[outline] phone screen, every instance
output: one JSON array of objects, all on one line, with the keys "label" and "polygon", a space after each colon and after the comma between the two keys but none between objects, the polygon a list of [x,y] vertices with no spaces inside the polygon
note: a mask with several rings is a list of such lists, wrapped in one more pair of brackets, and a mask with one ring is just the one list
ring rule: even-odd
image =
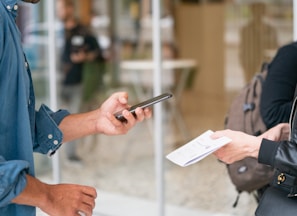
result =
[{"label": "phone screen", "polygon": [[[134,105],[128,109],[135,117],[135,109],[139,107],[143,109],[147,107],[151,106],[159,102],[163,101],[172,97],[173,95],[170,93],[166,93],[162,94],[153,98],[149,99],[138,104]],[[123,122],[127,121],[122,115],[122,111],[119,111],[114,114],[117,119]]]}]

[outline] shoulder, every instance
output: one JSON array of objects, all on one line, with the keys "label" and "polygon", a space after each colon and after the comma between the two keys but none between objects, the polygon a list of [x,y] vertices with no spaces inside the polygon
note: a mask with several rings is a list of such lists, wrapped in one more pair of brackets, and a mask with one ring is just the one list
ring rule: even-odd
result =
[{"label": "shoulder", "polygon": [[279,50],[280,53],[284,52],[297,53],[297,42],[294,42],[287,44],[281,47]]},{"label": "shoulder", "polygon": [[293,48],[294,47],[295,50],[297,50],[297,41],[290,44]]},{"label": "shoulder", "polygon": [[[269,76],[268,75],[267,80],[271,79],[269,77],[272,79],[279,80],[279,79],[288,81],[289,79],[291,83],[292,82],[296,82],[297,80],[297,75],[296,71],[297,67],[297,43],[291,43],[280,47],[275,56],[270,63],[268,68],[269,72]],[[296,85],[295,83],[294,86]]]},{"label": "shoulder", "polygon": [[272,59],[272,63],[275,62],[281,63],[283,67],[289,66],[292,63],[297,63],[297,42],[293,42],[295,43],[290,43],[283,46],[278,49],[276,54],[273,60]]}]

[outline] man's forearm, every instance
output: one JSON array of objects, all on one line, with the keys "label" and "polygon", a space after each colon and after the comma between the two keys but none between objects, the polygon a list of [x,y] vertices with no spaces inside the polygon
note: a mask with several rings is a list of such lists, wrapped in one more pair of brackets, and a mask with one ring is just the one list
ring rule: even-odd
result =
[{"label": "man's forearm", "polygon": [[63,142],[68,142],[88,135],[95,134],[96,132],[96,122],[100,111],[96,110],[91,112],[76,114],[72,114],[65,117],[62,121],[59,126],[63,134]]}]

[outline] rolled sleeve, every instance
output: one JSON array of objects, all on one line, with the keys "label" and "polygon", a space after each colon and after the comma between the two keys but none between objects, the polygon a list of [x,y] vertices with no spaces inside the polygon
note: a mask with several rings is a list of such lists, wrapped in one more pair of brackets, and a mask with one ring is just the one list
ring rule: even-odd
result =
[{"label": "rolled sleeve", "polygon": [[35,126],[36,133],[35,146],[34,151],[39,153],[46,154],[49,156],[53,155],[56,151],[60,147],[62,143],[63,137],[62,131],[58,128],[58,126],[63,119],[68,115],[69,115],[69,112],[65,110],[60,110],[56,112],[54,112],[44,105],[41,105],[41,106],[38,112],[36,112],[36,128]]},{"label": "rolled sleeve", "polygon": [[0,155],[0,207],[3,207],[11,203],[12,198],[13,199],[21,193],[24,189],[27,183],[26,176],[27,173],[29,168],[29,163],[25,161],[19,160],[7,161],[2,157]]},{"label": "rolled sleeve", "polygon": [[57,125],[59,125],[64,118],[68,115],[69,115],[69,112],[66,110],[59,110],[56,112],[52,112],[50,115]]}]

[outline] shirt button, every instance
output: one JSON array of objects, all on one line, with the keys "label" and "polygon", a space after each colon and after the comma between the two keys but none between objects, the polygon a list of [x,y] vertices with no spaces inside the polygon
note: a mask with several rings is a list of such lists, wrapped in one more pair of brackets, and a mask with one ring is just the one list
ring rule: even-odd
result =
[{"label": "shirt button", "polygon": [[56,140],[53,141],[54,145],[58,145],[59,142]]},{"label": "shirt button", "polygon": [[14,5],[13,9],[16,10],[18,10],[18,5]]},{"label": "shirt button", "polygon": [[8,4],[6,8],[9,10],[11,10],[11,6],[9,5]]},{"label": "shirt button", "polygon": [[48,136],[48,139],[52,139],[53,137],[52,133],[51,135],[50,133]]},{"label": "shirt button", "polygon": [[25,62],[25,67],[28,68],[28,64],[29,63]]}]

